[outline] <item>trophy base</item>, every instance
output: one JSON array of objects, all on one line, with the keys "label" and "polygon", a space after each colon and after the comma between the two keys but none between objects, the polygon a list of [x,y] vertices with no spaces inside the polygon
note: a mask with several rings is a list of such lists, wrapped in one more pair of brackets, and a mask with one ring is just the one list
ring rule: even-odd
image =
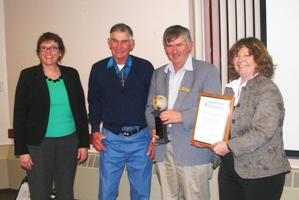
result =
[{"label": "trophy base", "polygon": [[155,111],[151,113],[155,116],[156,134],[156,135],[160,137],[156,139],[155,144],[166,144],[171,141],[168,138],[167,134],[167,130],[166,125],[164,125],[159,116],[161,112],[157,111]]},{"label": "trophy base", "polygon": [[156,139],[155,143],[153,144],[166,144],[170,142],[170,141],[167,136],[165,137]]}]

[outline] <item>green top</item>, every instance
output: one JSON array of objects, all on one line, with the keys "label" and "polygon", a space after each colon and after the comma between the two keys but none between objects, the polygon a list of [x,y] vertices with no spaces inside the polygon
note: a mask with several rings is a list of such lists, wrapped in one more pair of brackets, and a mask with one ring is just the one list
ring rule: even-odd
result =
[{"label": "green top", "polygon": [[52,80],[47,78],[46,80],[48,87],[50,95],[50,111],[48,125],[46,133],[46,137],[61,137],[72,134],[76,129],[74,120],[72,112],[70,106],[68,96],[65,85],[63,80],[60,76],[57,80]]}]

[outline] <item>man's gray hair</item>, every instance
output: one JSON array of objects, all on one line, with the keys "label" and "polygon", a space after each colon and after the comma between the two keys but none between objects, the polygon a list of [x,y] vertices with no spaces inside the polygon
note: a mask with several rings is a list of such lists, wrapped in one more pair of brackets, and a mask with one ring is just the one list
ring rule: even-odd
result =
[{"label": "man's gray hair", "polygon": [[133,37],[133,32],[131,28],[127,25],[123,23],[118,23],[111,27],[110,32],[110,34],[117,31],[123,32],[128,31],[130,36],[130,41]]},{"label": "man's gray hair", "polygon": [[171,26],[166,29],[163,35],[163,44],[165,47],[166,43],[168,43],[172,41],[177,39],[179,36],[184,35],[185,40],[187,44],[189,44],[191,40],[190,32],[189,29],[186,28],[179,25],[173,25],[175,26]]}]

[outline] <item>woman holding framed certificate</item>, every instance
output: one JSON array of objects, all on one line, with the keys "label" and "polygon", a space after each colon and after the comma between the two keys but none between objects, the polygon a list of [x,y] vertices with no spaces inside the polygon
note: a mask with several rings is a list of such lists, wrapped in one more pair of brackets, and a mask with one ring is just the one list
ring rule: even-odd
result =
[{"label": "woman holding framed certificate", "polygon": [[278,87],[271,79],[274,73],[274,65],[272,59],[263,43],[255,38],[252,37],[248,38],[244,38],[236,42],[229,51],[228,55],[230,83],[226,85],[224,95],[235,97],[234,107],[229,138],[227,142],[223,141],[217,142],[211,146],[215,153],[221,156],[222,163],[219,170],[218,180],[220,200],[243,200],[247,199],[262,200],[279,200],[282,194],[285,178],[285,174],[291,169],[283,147],[282,131],[285,112],[283,99]]}]

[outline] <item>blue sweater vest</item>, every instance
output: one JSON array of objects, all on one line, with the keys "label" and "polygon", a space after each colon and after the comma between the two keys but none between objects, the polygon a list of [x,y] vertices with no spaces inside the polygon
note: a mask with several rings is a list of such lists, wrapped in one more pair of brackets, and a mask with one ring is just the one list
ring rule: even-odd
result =
[{"label": "blue sweater vest", "polygon": [[132,66],[125,83],[124,88],[121,84],[114,67],[106,68],[110,57],[102,60],[94,64],[91,71],[89,81],[88,101],[89,103],[89,119],[92,129],[92,133],[99,130],[99,125],[102,120],[103,126],[110,131],[116,133],[124,126],[146,126],[145,114],[145,110],[152,74],[154,69],[152,65],[149,61],[133,56],[132,56]]}]

